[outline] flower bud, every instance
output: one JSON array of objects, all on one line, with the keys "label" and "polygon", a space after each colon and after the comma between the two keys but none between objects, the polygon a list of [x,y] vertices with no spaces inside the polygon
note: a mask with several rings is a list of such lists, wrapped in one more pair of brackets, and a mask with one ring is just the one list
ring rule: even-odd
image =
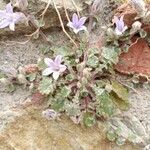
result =
[{"label": "flower bud", "polygon": [[134,34],[135,33],[141,29],[142,23],[138,21],[137,21],[133,23],[132,26],[131,31],[130,29],[130,34]]},{"label": "flower bud", "polygon": [[142,25],[141,22],[137,21],[132,24],[132,28],[136,30],[140,30]]}]

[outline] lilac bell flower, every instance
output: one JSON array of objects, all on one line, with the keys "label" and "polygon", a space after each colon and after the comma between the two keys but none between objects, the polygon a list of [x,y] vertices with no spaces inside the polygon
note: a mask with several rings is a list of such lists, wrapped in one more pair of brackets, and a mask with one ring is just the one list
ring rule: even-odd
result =
[{"label": "lilac bell flower", "polygon": [[123,20],[123,16],[120,17],[120,20],[118,17],[114,16],[114,23],[116,24],[115,33],[118,35],[122,35],[125,31],[126,29],[127,31],[127,25],[126,27]]},{"label": "lilac bell flower", "polygon": [[6,9],[4,10],[0,10],[0,29],[4,28],[8,26],[9,26],[10,30],[15,31],[15,24],[22,19],[23,15],[24,17],[23,13],[17,12],[14,13],[13,11],[13,7],[12,7],[11,3],[9,3],[6,5]]},{"label": "lilac bell flower", "polygon": [[79,18],[75,12],[72,17],[72,22],[70,22],[66,25],[71,28],[72,28],[76,35],[79,31],[84,30],[86,31],[87,29],[85,25],[84,27],[85,22],[87,18],[85,17]]},{"label": "lilac bell flower", "polygon": [[66,66],[61,64],[62,60],[62,56],[60,55],[56,56],[56,57],[54,61],[53,60],[49,58],[45,58],[44,60],[45,64],[49,67],[47,68],[43,71],[43,75],[46,76],[51,75],[49,74],[53,74],[53,78],[56,80],[57,80],[60,74],[65,71],[67,67]]}]

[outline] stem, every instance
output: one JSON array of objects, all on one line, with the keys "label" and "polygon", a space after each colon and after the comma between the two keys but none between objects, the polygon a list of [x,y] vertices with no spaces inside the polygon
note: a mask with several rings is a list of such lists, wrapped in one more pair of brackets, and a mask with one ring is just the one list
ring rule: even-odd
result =
[{"label": "stem", "polygon": [[78,49],[78,47],[77,45],[74,41],[66,31],[62,20],[61,16],[57,7],[54,0],[53,1],[53,3],[56,11],[59,18],[60,23],[63,31],[66,35],[72,42]]}]

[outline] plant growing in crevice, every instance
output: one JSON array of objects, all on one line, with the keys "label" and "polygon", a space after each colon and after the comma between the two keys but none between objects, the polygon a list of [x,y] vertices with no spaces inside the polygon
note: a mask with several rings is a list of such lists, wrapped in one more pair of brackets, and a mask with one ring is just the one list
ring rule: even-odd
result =
[{"label": "plant growing in crevice", "polygon": [[[113,65],[117,63],[119,55],[123,52],[123,50],[127,52],[128,48],[131,44],[131,39],[135,34],[139,33],[142,38],[147,38],[147,33],[142,28],[144,18],[148,16],[146,12],[144,16],[142,14],[142,22],[136,19],[131,28],[128,28],[123,20],[124,16],[119,17],[115,16],[112,24],[108,27],[104,27],[104,32],[98,36],[99,41],[105,41],[99,45],[101,46],[91,46],[94,39],[92,31],[93,29],[93,20],[99,9],[100,1],[96,0],[90,8],[89,17],[80,17],[78,12],[73,14],[72,21],[69,21],[67,25],[74,33],[75,39],[72,38],[66,31],[59,12],[53,0],[53,2],[61,24],[63,30],[72,43],[69,43],[60,47],[56,46],[51,47],[51,52],[48,57],[50,58],[40,59],[37,64],[22,68],[19,68],[18,74],[15,77],[15,84],[22,84],[24,85],[34,92],[39,92],[46,97],[47,103],[47,108],[43,111],[42,115],[48,119],[58,119],[62,114],[66,114],[75,124],[83,124],[88,127],[95,125],[100,120],[105,120],[109,125],[107,136],[112,141],[116,140],[120,144],[124,143],[128,136],[124,136],[115,131],[118,130],[113,125],[112,121],[116,115],[129,108],[128,95],[128,89],[115,80],[114,74]],[[0,82],[9,81],[7,85],[12,84],[12,80],[5,80],[5,78],[1,78]],[[38,31],[34,33],[40,33],[45,37],[40,29],[40,26],[35,26]],[[121,122],[116,125],[128,130]],[[128,132],[128,134],[135,135],[137,133]],[[35,25],[35,20],[29,20]],[[86,27],[86,21],[88,21],[88,27]],[[135,141],[132,139],[128,141]]]}]

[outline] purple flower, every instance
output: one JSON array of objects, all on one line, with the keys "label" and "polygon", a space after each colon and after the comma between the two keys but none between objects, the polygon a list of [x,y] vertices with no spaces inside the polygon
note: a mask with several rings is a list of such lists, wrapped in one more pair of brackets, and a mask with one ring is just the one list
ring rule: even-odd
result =
[{"label": "purple flower", "polygon": [[85,25],[84,27],[85,22],[87,18],[85,17],[79,18],[75,12],[72,17],[72,22],[70,22],[66,25],[73,29],[73,31],[77,34],[79,31],[84,30],[86,31],[87,29]]},{"label": "purple flower", "polygon": [[56,81],[57,80],[60,74],[65,71],[67,67],[66,66],[61,64],[62,60],[62,56],[60,55],[56,56],[56,57],[54,61],[52,59],[46,58],[44,60],[45,64],[49,67],[47,68],[43,71],[43,75],[46,76],[47,76],[53,73],[53,77]]},{"label": "purple flower", "polygon": [[123,20],[123,16],[120,17],[120,20],[118,17],[114,16],[114,23],[116,24],[115,33],[118,35],[122,35],[123,33],[127,28],[127,25],[126,27]]},{"label": "purple flower", "polygon": [[49,120],[53,120],[59,117],[61,115],[59,114],[55,111],[52,109],[46,109],[46,110],[42,112],[43,117],[44,117]]},{"label": "purple flower", "polygon": [[15,12],[14,14],[13,9],[13,8],[11,4],[12,3],[8,3],[6,6],[6,9],[4,10],[0,10],[0,18],[1,22],[0,23],[0,27],[1,29],[6,27],[9,26],[10,30],[15,31],[15,24],[19,21],[21,20],[24,15],[23,13]]}]

